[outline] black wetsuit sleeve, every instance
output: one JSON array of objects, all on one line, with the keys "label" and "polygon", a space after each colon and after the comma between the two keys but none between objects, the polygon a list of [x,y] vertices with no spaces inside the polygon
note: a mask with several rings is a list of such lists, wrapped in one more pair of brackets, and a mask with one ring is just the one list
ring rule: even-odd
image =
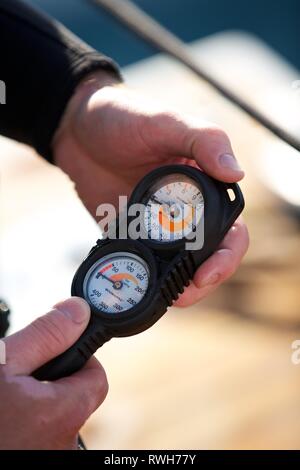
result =
[{"label": "black wetsuit sleeve", "polygon": [[0,105],[0,133],[6,136],[30,145],[40,154],[51,162],[51,141],[67,103],[79,81],[87,74],[96,70],[103,69],[109,72],[121,80],[119,69],[115,63],[80,40],[58,22],[39,11],[18,0],[0,0],[0,102],[5,103]]}]

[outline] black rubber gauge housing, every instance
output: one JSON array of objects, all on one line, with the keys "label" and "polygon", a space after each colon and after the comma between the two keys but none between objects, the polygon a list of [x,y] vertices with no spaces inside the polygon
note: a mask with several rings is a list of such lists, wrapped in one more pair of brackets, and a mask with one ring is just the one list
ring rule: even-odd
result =
[{"label": "black rubber gauge housing", "polygon": [[[133,204],[142,203],[146,206],[153,193],[163,188],[161,193],[175,198],[179,187],[179,200],[187,183],[191,197],[202,201],[203,211],[200,221],[203,225],[203,244],[195,250],[186,244],[191,241],[188,235],[168,241],[141,237],[137,239],[110,239],[98,240],[75,274],[71,290],[72,295],[85,298],[90,304],[92,313],[88,327],[75,344],[62,354],[35,371],[34,376],[41,380],[54,380],[79,370],[97,349],[112,338],[134,335],[148,329],[161,317],[184,290],[194,276],[196,270],[216,249],[244,207],[244,200],[239,186],[234,183],[221,183],[195,168],[184,165],[172,165],[158,168],[144,177],[133,191],[128,205],[129,209]],[[124,254],[132,254],[135,260],[140,259],[147,273],[147,288],[138,302],[125,308],[118,306],[119,311],[109,313],[100,307],[106,304],[92,301],[85,291],[86,276],[93,271],[92,267],[100,263],[111,255],[115,257],[119,254],[121,259]],[[129,291],[133,281],[133,291],[142,292],[142,288],[135,285],[142,276],[137,272],[133,275],[124,273],[125,281],[113,281],[118,275],[106,276],[101,271],[94,280],[102,291],[93,290],[98,296],[107,295],[121,300],[120,293]],[[114,269],[117,273],[119,265],[112,263],[104,269]],[[123,270],[134,269],[124,263]],[[128,225],[132,221],[129,216]],[[168,187],[166,193],[164,187]]]}]

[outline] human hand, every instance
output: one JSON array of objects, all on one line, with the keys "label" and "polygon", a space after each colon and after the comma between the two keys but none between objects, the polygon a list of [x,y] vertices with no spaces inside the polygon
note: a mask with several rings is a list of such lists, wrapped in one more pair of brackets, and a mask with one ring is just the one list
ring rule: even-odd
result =
[{"label": "human hand", "polygon": [[[244,175],[234,156],[229,139],[223,130],[214,125],[167,110],[163,106],[150,102],[122,86],[110,81],[110,77],[102,71],[84,80],[69,103],[53,142],[55,163],[67,173],[75,183],[78,194],[90,212],[95,216],[97,206],[102,203],[113,203],[117,208],[119,195],[129,195],[137,182],[147,173],[156,167],[174,163],[188,164],[200,168],[211,176],[225,182],[236,182],[242,179]],[[248,247],[248,234],[246,226],[240,218],[229,231],[217,251],[198,269],[191,284],[179,298],[175,305],[180,306],[190,305],[201,299],[213,290],[222,282],[234,273]]]},{"label": "human hand", "polygon": [[40,382],[31,376],[32,372],[70,347],[84,331],[88,323],[90,315],[90,310],[87,303],[82,299],[74,297],[57,304],[49,313],[39,318],[22,330],[5,338],[6,350],[6,365],[0,365],[0,436],[0,449],[77,449],[77,433],[91,413],[97,409],[105,398],[108,388],[105,372],[99,362],[94,358],[90,359],[82,370],[68,377],[52,382]]}]

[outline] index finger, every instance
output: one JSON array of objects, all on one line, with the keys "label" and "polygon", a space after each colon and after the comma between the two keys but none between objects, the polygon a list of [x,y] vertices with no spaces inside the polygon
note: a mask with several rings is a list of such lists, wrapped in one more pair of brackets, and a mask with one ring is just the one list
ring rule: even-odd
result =
[{"label": "index finger", "polygon": [[77,432],[87,419],[103,402],[108,392],[108,384],[105,372],[102,366],[96,358],[92,357],[81,370],[68,377],[60,379],[49,384],[54,387],[58,401],[61,405],[61,415],[68,428],[72,431]]}]

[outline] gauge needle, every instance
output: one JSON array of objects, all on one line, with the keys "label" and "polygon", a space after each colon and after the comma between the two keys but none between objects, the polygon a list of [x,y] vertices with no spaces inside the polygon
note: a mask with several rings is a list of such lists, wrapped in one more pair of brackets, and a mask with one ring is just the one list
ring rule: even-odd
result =
[{"label": "gauge needle", "polygon": [[102,277],[110,282],[111,282],[114,286],[115,282],[107,276],[100,272],[99,273]]},{"label": "gauge needle", "polygon": [[156,196],[152,196],[151,195],[150,200],[160,205],[165,205],[170,206],[176,203],[168,202],[164,202],[157,199]]},{"label": "gauge needle", "polygon": [[[100,272],[99,273],[103,278],[112,283],[114,288],[117,289],[121,289],[124,283],[123,282],[118,280],[118,281],[113,280],[111,279],[107,276]],[[125,283],[126,286],[129,287],[128,284]]]},{"label": "gauge needle", "polygon": [[190,204],[188,203],[178,196],[178,200],[184,204],[182,205],[186,205]]}]

